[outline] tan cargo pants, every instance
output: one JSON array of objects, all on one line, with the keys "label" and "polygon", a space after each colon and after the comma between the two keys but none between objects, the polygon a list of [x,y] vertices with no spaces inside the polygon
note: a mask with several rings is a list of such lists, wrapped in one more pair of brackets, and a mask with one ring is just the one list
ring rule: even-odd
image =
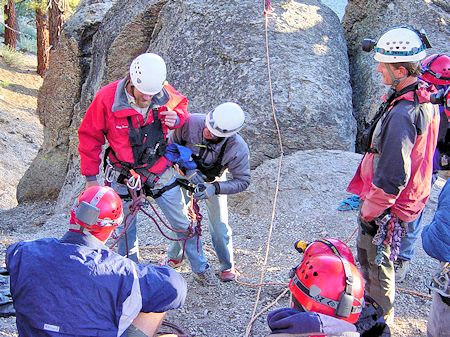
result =
[{"label": "tan cargo pants", "polygon": [[381,267],[375,264],[375,258],[377,254],[377,247],[372,243],[373,233],[369,233],[363,226],[359,217],[358,218],[359,227],[357,241],[357,255],[363,277],[365,281],[365,291],[370,296],[381,306],[384,312],[384,317],[387,324],[392,325],[394,318],[395,279],[395,274],[393,262],[389,259],[390,249],[388,249],[383,253],[384,257]]}]

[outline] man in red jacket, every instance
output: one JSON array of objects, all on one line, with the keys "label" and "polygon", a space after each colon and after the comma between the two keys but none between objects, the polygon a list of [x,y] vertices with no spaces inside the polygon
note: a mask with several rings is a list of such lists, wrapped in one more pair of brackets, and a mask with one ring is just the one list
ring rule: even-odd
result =
[{"label": "man in red jacket", "polygon": [[377,70],[381,75],[383,84],[391,86],[385,101],[362,135],[366,152],[348,188],[349,192],[359,195],[363,201],[358,219],[359,227],[357,242],[358,259],[366,284],[366,292],[384,309],[386,322],[392,323],[394,315],[395,278],[393,261],[397,259],[402,235],[408,227],[412,227],[416,221],[420,221],[420,216],[430,194],[433,154],[436,146],[439,123],[439,110],[429,102],[429,94],[417,77],[420,73],[420,62],[425,56],[429,43],[424,33],[409,27],[401,27],[390,30],[381,36],[375,47],[375,60],[379,62]]},{"label": "man in red jacket", "polygon": [[[175,180],[171,167],[171,162],[164,157],[168,131],[182,126],[188,116],[187,108],[188,100],[166,82],[166,64],[160,56],[152,53],[143,53],[133,60],[127,77],[109,84],[100,89],[89,106],[78,131],[81,174],[86,177],[87,187],[98,184],[97,177],[101,160],[102,147],[107,140],[109,146],[105,154],[107,170],[104,177],[125,201],[131,201],[127,186],[134,172],[138,173],[145,190],[151,194],[170,184]],[[119,253],[137,262],[139,258],[136,228],[136,219],[129,225],[126,235],[119,241]],[[130,210],[126,202],[124,208],[126,213]],[[163,210],[165,205],[160,205]]]}]

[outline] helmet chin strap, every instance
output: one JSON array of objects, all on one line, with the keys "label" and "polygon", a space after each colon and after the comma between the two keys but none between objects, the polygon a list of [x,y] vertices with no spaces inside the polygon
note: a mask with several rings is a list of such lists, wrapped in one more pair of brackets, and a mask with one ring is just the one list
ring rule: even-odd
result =
[{"label": "helmet chin strap", "polygon": [[405,76],[401,78],[396,78],[393,73],[393,72],[389,63],[385,63],[385,66],[388,72],[390,77],[391,77],[392,82],[391,89],[394,91],[396,91],[397,86],[401,83],[400,82],[409,77],[410,76]]}]

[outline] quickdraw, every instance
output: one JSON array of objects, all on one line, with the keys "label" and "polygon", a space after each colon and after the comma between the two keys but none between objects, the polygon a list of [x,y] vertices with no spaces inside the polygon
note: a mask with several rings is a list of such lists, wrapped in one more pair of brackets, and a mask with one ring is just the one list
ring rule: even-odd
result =
[{"label": "quickdraw", "polygon": [[375,223],[376,223],[378,227],[377,232],[373,238],[372,243],[377,246],[377,254],[375,258],[375,264],[379,266],[383,263],[384,257],[384,253],[388,251],[388,247],[390,247],[390,254],[389,259],[392,261],[396,261],[400,250],[401,240],[406,233],[406,225],[399,218],[389,212],[382,217],[375,219]]}]

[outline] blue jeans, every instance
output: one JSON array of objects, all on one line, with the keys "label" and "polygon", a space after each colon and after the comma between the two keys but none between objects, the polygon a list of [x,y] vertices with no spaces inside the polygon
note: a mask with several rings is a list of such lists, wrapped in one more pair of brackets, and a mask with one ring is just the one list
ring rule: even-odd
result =
[{"label": "blue jeans", "polygon": [[[163,212],[171,227],[177,230],[185,230],[190,226],[190,221],[187,216],[187,209],[183,193],[180,187],[178,185],[173,188],[164,192],[160,197],[155,200],[157,204]],[[185,251],[184,253],[190,262],[192,271],[196,273],[200,273],[206,270],[209,266],[203,252],[201,239],[196,236],[186,240]],[[179,251],[172,255],[170,248],[168,254],[169,258],[174,259],[181,259],[183,241],[173,241],[172,246],[179,246]],[[176,233],[177,238],[181,238],[185,237],[186,233]],[[169,235],[174,236],[173,231]],[[197,248],[197,240],[199,240],[198,245],[198,251]]]},{"label": "blue jeans", "polygon": [[422,229],[421,222],[423,211],[422,211],[417,219],[413,221],[408,223],[408,229],[406,235],[402,239],[398,259],[410,261],[414,255],[416,242],[421,233]]},{"label": "blue jeans", "polygon": [[[212,243],[219,261],[221,271],[223,271],[234,267],[234,259],[232,239],[232,230],[228,223],[228,218],[227,195],[215,195],[210,198],[205,200],[209,221],[209,230],[211,235]],[[168,252],[168,257],[175,259],[181,259],[182,249],[180,243],[174,242],[171,246]]]}]

